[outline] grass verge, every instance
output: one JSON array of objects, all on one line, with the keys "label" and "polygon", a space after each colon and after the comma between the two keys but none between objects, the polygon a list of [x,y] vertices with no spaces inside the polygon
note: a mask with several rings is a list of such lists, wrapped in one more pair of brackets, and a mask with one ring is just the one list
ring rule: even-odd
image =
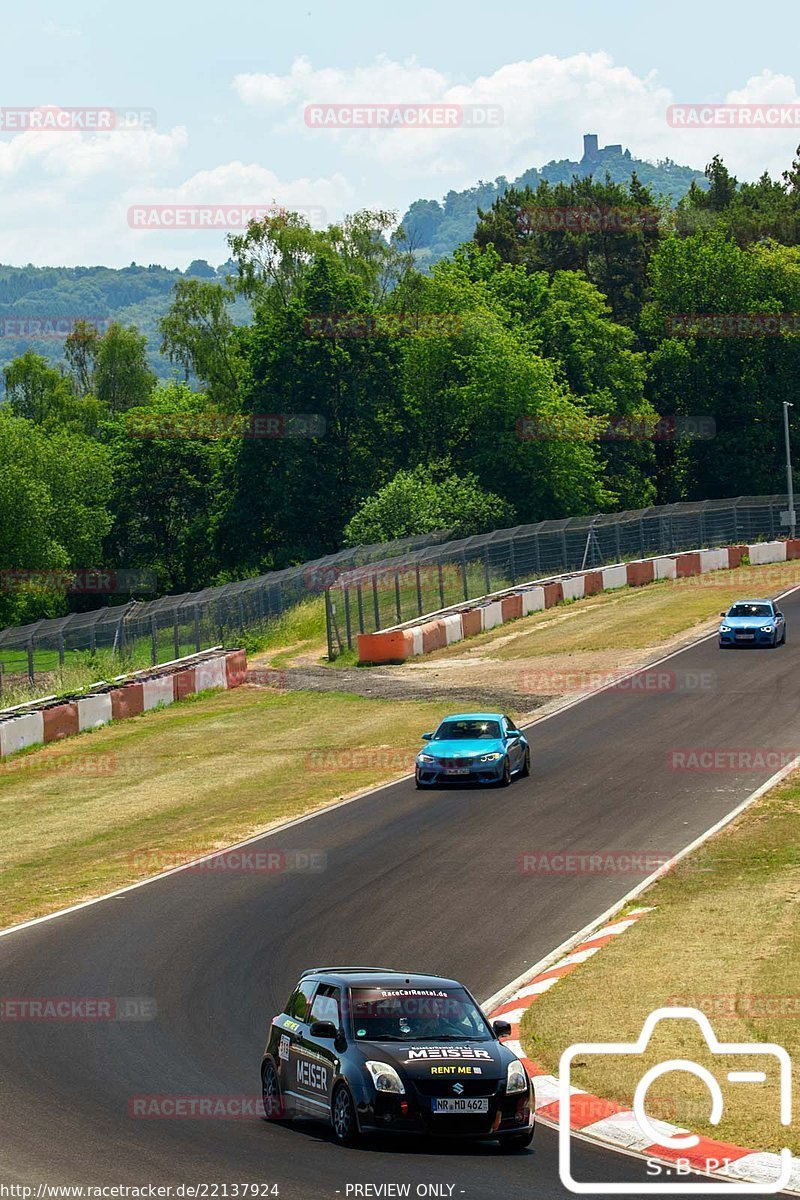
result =
[{"label": "grass verge", "polygon": [[[574,1042],[635,1041],[647,1016],[662,1005],[683,1005],[705,1011],[719,1040],[730,1042],[774,1042],[784,1046],[794,1061],[794,1084],[797,1088],[800,1051],[800,778],[795,774],[694,853],[638,901],[656,909],[534,1003],[523,1018],[521,1037],[530,1057],[557,1074],[561,1052]],[[744,1055],[739,1062],[708,1055],[692,1022],[660,1024],[645,1056],[581,1058],[571,1082],[595,1095],[629,1105],[644,1070],[669,1058],[687,1058],[709,1068],[721,1084],[726,1107],[721,1125],[708,1123],[710,1096],[704,1084],[684,1072],[673,1072],[652,1083],[646,1107],[648,1114],[713,1138],[751,1148],[776,1151],[785,1145],[800,1154],[800,1130],[795,1122],[789,1130],[779,1124],[776,1066]],[[767,1069],[768,1084],[728,1083],[725,1071]]]},{"label": "grass verge", "polygon": [[243,688],[229,692],[209,693],[0,763],[0,876],[0,928],[125,885],[191,857],[218,848],[410,770],[421,732],[441,717],[441,704],[373,700],[342,693],[274,692]]}]

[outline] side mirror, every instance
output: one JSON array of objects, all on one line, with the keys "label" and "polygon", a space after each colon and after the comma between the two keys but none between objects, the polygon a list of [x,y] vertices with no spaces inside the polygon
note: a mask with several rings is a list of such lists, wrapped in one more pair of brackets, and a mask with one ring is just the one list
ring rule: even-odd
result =
[{"label": "side mirror", "polygon": [[338,1030],[332,1022],[328,1021],[316,1021],[311,1024],[310,1031],[310,1036],[314,1038],[327,1039],[335,1039],[338,1035]]},{"label": "side mirror", "polygon": [[783,617],[783,613],[779,610],[775,610],[775,613],[776,617],[781,618]]},{"label": "side mirror", "polygon": [[513,739],[515,740],[520,738],[521,734],[519,730],[509,730],[507,734],[508,739]]},{"label": "side mirror", "polygon": [[433,732],[426,732],[421,735],[421,740],[426,741],[430,741],[433,737]]},{"label": "side mirror", "polygon": [[721,618],[722,617],[724,617],[727,615],[724,611],[720,613]]},{"label": "side mirror", "polygon": [[492,1029],[498,1038],[509,1037],[512,1031],[512,1027],[509,1022],[502,1020],[496,1020],[492,1022]]}]

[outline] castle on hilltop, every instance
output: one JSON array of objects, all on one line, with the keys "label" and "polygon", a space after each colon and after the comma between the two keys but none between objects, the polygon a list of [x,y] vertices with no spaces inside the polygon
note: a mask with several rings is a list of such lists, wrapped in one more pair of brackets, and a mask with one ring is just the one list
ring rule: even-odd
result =
[{"label": "castle on hilltop", "polygon": [[584,150],[581,166],[599,163],[606,157],[612,157],[621,156],[630,158],[630,150],[623,151],[622,144],[611,144],[601,148],[598,144],[598,134],[584,134],[583,138]]}]

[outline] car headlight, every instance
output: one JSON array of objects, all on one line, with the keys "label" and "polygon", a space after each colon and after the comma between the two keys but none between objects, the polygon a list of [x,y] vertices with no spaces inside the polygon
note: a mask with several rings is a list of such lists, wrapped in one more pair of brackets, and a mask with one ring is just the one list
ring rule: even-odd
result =
[{"label": "car headlight", "polygon": [[731,632],[732,629],[733,628],[724,624],[720,626],[720,632],[724,633]]},{"label": "car headlight", "polygon": [[761,632],[770,633],[774,631],[774,627],[771,625],[765,625],[767,626],[762,626],[760,630]]},{"label": "car headlight", "polygon": [[365,1066],[371,1077],[377,1091],[386,1093],[405,1094],[404,1084],[395,1068],[387,1063],[375,1061],[366,1061]]},{"label": "car headlight", "polygon": [[500,753],[494,752],[480,756],[480,762],[488,762],[495,761],[499,760],[502,756]]},{"label": "car headlight", "polygon": [[430,763],[435,761],[435,758],[432,756],[421,752],[418,756],[418,761]]},{"label": "car headlight", "polygon": [[520,1061],[515,1059],[508,1065],[506,1089],[507,1094],[513,1094],[528,1090],[528,1077],[524,1067]]}]

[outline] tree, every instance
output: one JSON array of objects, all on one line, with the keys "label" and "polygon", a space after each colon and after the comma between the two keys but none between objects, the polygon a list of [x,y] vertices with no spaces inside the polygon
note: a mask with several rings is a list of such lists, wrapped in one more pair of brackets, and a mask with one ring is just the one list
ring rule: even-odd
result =
[{"label": "tree", "polygon": [[482,489],[476,477],[470,474],[460,478],[453,470],[449,462],[419,466],[409,471],[399,471],[389,483],[363,502],[343,531],[345,544],[351,546],[380,543],[409,536],[441,530],[448,530],[455,539],[513,525],[515,517],[513,508],[500,497]]},{"label": "tree", "polygon": [[197,279],[178,280],[170,310],[160,323],[163,353],[183,367],[186,377],[192,372],[202,381],[209,399],[230,412],[240,404],[238,393],[243,366],[239,343],[230,310],[234,294],[229,286]]},{"label": "tree", "polygon": [[106,334],[100,338],[96,349],[93,389],[99,401],[107,405],[110,413],[118,413],[146,402],[151,394],[157,381],[146,360],[146,338],[133,327],[125,328],[113,322]]}]

